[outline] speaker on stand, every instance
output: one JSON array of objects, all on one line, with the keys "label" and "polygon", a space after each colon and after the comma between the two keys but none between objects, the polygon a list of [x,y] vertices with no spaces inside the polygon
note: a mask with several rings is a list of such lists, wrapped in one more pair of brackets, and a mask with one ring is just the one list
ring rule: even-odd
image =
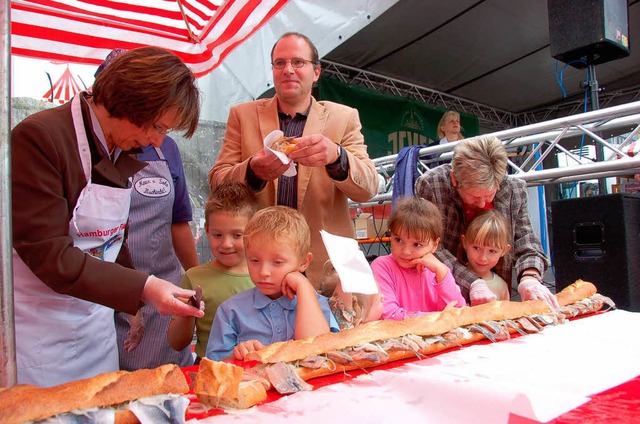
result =
[{"label": "speaker on stand", "polygon": [[628,9],[627,0],[548,0],[549,32],[551,56],[578,69],[583,69],[590,65],[596,65],[629,56]]},{"label": "speaker on stand", "polygon": [[596,78],[595,65],[629,56],[628,9],[627,0],[548,0],[549,33],[551,56],[554,58],[578,69],[588,68],[587,79],[582,85],[589,90],[591,102],[591,110],[599,110],[599,103],[598,94],[600,90]]},{"label": "speaker on stand", "polygon": [[637,256],[640,252],[640,194],[617,194],[559,200],[552,202],[552,211],[553,259],[555,272],[556,290],[559,291],[579,278],[596,284],[599,293],[611,298],[619,308],[634,311],[640,311],[640,260]]},{"label": "speaker on stand", "polygon": [[[552,57],[578,69],[587,68],[586,80],[582,82],[581,86],[589,95],[591,110],[599,110],[599,95],[600,89],[596,76],[596,65],[629,56],[628,7],[627,0],[548,0],[548,12],[550,49]],[[596,143],[596,158],[599,162],[604,160],[604,151],[602,146]],[[599,178],[598,183],[600,192],[604,193],[607,185],[604,178]]]}]

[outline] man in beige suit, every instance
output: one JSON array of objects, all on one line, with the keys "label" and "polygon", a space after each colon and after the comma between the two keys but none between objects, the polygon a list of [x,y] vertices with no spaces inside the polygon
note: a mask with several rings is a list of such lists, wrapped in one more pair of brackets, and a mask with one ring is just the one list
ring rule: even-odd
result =
[{"label": "man in beige suit", "polygon": [[[320,290],[322,267],[328,256],[321,239],[320,230],[347,237],[354,237],[354,230],[348,208],[348,198],[361,203],[376,195],[378,179],[374,165],[368,156],[357,109],[326,101],[317,102],[311,95],[312,86],[318,80],[321,71],[317,49],[307,37],[298,33],[285,33],[275,44],[271,53],[272,65],[276,96],[270,99],[263,99],[234,106],[230,111],[223,145],[217,161],[208,176],[212,190],[220,182],[231,179],[246,182],[258,195],[260,207],[278,204],[296,208],[304,215],[312,231],[312,247],[313,259],[307,271],[307,275],[316,288]],[[289,168],[273,154],[263,150],[263,140],[271,131],[281,129],[286,136],[297,137],[296,149],[289,155],[297,164],[297,176],[291,177],[281,175]],[[333,293],[333,287],[322,287],[322,293],[329,296]]]}]

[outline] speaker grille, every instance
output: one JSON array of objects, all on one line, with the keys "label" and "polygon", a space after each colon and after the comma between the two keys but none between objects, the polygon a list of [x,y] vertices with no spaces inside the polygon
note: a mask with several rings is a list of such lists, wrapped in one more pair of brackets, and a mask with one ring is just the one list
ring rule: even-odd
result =
[{"label": "speaker grille", "polygon": [[617,194],[561,200],[552,203],[552,214],[553,260],[556,282],[556,290],[560,290],[579,278],[595,283],[599,292],[612,298],[620,308],[640,312],[640,260],[637,255],[640,250],[640,194]]}]

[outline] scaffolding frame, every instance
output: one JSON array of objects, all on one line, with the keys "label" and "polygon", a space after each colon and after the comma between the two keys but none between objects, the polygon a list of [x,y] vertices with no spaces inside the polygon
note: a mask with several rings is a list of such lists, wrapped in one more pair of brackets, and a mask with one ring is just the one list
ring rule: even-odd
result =
[{"label": "scaffolding frame", "polygon": [[[511,156],[508,161],[509,175],[524,180],[529,187],[603,178],[640,173],[640,155],[632,158],[624,151],[638,138],[640,130],[640,101],[626,104],[491,133],[485,136],[496,136],[502,141],[508,152],[518,152],[519,161],[514,161]],[[393,174],[397,154],[372,159],[378,172],[387,182],[383,192],[379,193],[367,202],[350,202],[352,208],[378,205],[390,203],[392,198],[392,184],[389,176]],[[460,142],[452,142],[441,145],[426,147],[419,151],[419,173],[423,173],[433,162],[451,159],[453,149]],[[604,152],[600,160],[586,159],[572,152],[563,146],[562,141],[578,137],[585,137],[588,143],[592,143]],[[544,159],[559,152],[563,153],[573,164],[568,166],[543,169]],[[609,141],[603,134],[616,134],[624,134],[624,139],[615,144]]]},{"label": "scaffolding frame", "polygon": [[[520,127],[537,123],[563,116],[571,116],[584,110],[584,96],[580,95],[575,98],[559,103],[519,113],[514,113],[435,90],[376,73],[326,60],[321,60],[323,76],[337,80],[353,86],[361,86],[382,93],[406,98],[418,101],[437,108],[450,109],[477,117],[481,128],[494,131],[500,131],[509,128]],[[628,103],[640,100],[640,85],[623,89],[603,92],[599,93],[600,108],[622,103]]]}]

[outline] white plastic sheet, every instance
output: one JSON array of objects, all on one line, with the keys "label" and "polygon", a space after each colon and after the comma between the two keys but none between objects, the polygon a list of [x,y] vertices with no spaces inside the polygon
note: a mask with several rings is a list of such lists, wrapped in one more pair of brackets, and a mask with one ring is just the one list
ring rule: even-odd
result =
[{"label": "white plastic sheet", "polygon": [[628,337],[630,330],[640,326],[640,314],[623,311],[613,311],[608,313],[573,321],[563,325],[545,328],[542,332],[493,344],[475,345],[388,370],[374,371],[347,382],[330,385],[311,392],[300,392],[237,414],[212,417],[201,421],[219,424],[233,422],[254,423],[352,423],[356,422],[385,423],[395,421],[429,423],[506,423],[511,413],[544,423],[589,401],[589,396],[613,387],[640,375],[640,337]]}]

